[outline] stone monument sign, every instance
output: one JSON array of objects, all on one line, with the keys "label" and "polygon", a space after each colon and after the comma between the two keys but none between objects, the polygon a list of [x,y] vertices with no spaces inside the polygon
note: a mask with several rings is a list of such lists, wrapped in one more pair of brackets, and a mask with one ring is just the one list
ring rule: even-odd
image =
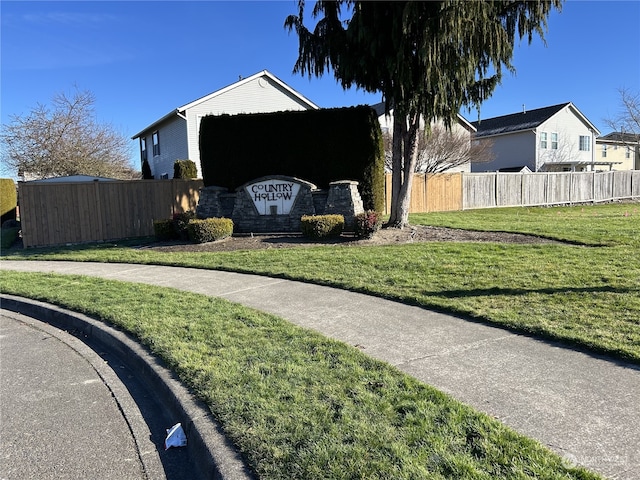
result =
[{"label": "stone monument sign", "polygon": [[302,215],[341,214],[345,217],[345,227],[348,231],[352,229],[355,215],[364,211],[361,198],[357,188],[358,182],[352,181],[339,181],[330,183],[328,191],[318,189],[314,184],[294,177],[274,175],[253,180],[239,187],[233,192],[229,192],[226,188],[214,186],[205,187],[200,190],[200,197],[197,209],[197,213],[200,218],[219,217],[231,218],[234,223],[234,233],[260,233],[299,232]]}]

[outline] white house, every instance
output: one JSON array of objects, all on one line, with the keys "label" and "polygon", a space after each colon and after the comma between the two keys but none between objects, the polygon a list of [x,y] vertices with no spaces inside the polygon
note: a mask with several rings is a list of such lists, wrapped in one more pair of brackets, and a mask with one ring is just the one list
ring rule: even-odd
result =
[{"label": "white house", "polygon": [[541,171],[591,171],[599,169],[607,163],[596,157],[596,139],[601,132],[569,101],[562,104],[501,116],[472,122],[477,129],[476,138],[479,142],[485,139],[491,139],[493,143],[494,160],[488,163],[472,164],[472,171],[512,171],[527,168],[534,172]]},{"label": "white house", "polygon": [[[380,124],[383,133],[393,133],[393,109],[391,109],[389,115],[385,114],[385,106],[384,102],[382,102],[372,106],[378,116],[378,120]],[[456,135],[463,135],[468,138],[469,144],[476,131],[476,127],[470,122],[465,119],[462,115],[458,114],[457,117],[457,122],[452,126],[451,131]],[[457,164],[446,170],[447,173],[462,172],[471,172],[471,166],[469,162],[461,163],[454,162]],[[437,125],[444,128],[444,125],[440,122],[435,122],[432,126]],[[424,122],[421,118],[421,128],[424,128]]]},{"label": "white house", "polygon": [[203,116],[210,115],[253,113],[264,113],[280,111],[319,109],[319,107],[266,70],[260,72],[175,109],[153,123],[132,137],[132,139],[139,139],[141,163],[146,159],[150,165],[151,171],[156,179],[173,177],[173,167],[175,160],[186,159],[194,161],[198,170],[198,176],[201,177],[201,171],[199,145],[199,135],[200,121]]}]

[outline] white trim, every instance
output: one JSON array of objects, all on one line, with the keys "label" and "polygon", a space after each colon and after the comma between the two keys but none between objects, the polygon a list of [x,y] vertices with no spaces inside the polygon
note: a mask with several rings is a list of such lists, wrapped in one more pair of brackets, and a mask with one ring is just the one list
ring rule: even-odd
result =
[{"label": "white trim", "polygon": [[464,117],[460,114],[458,112],[457,116],[458,118],[458,122],[464,127],[471,132],[477,132],[477,128],[470,122]]}]

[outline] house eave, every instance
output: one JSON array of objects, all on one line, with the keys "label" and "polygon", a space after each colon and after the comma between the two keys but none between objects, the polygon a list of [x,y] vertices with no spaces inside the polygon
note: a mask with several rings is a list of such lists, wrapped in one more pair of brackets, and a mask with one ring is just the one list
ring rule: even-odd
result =
[{"label": "house eave", "polygon": [[470,122],[460,114],[458,112],[457,116],[459,124],[465,128],[469,131],[473,133],[477,133],[477,128]]},{"label": "house eave", "polygon": [[175,116],[179,116],[184,119],[184,116],[180,113],[179,109],[175,109],[170,112],[161,118],[151,124],[139,132],[130,139],[134,140],[140,137],[145,133],[151,130],[153,130],[161,124]]}]

